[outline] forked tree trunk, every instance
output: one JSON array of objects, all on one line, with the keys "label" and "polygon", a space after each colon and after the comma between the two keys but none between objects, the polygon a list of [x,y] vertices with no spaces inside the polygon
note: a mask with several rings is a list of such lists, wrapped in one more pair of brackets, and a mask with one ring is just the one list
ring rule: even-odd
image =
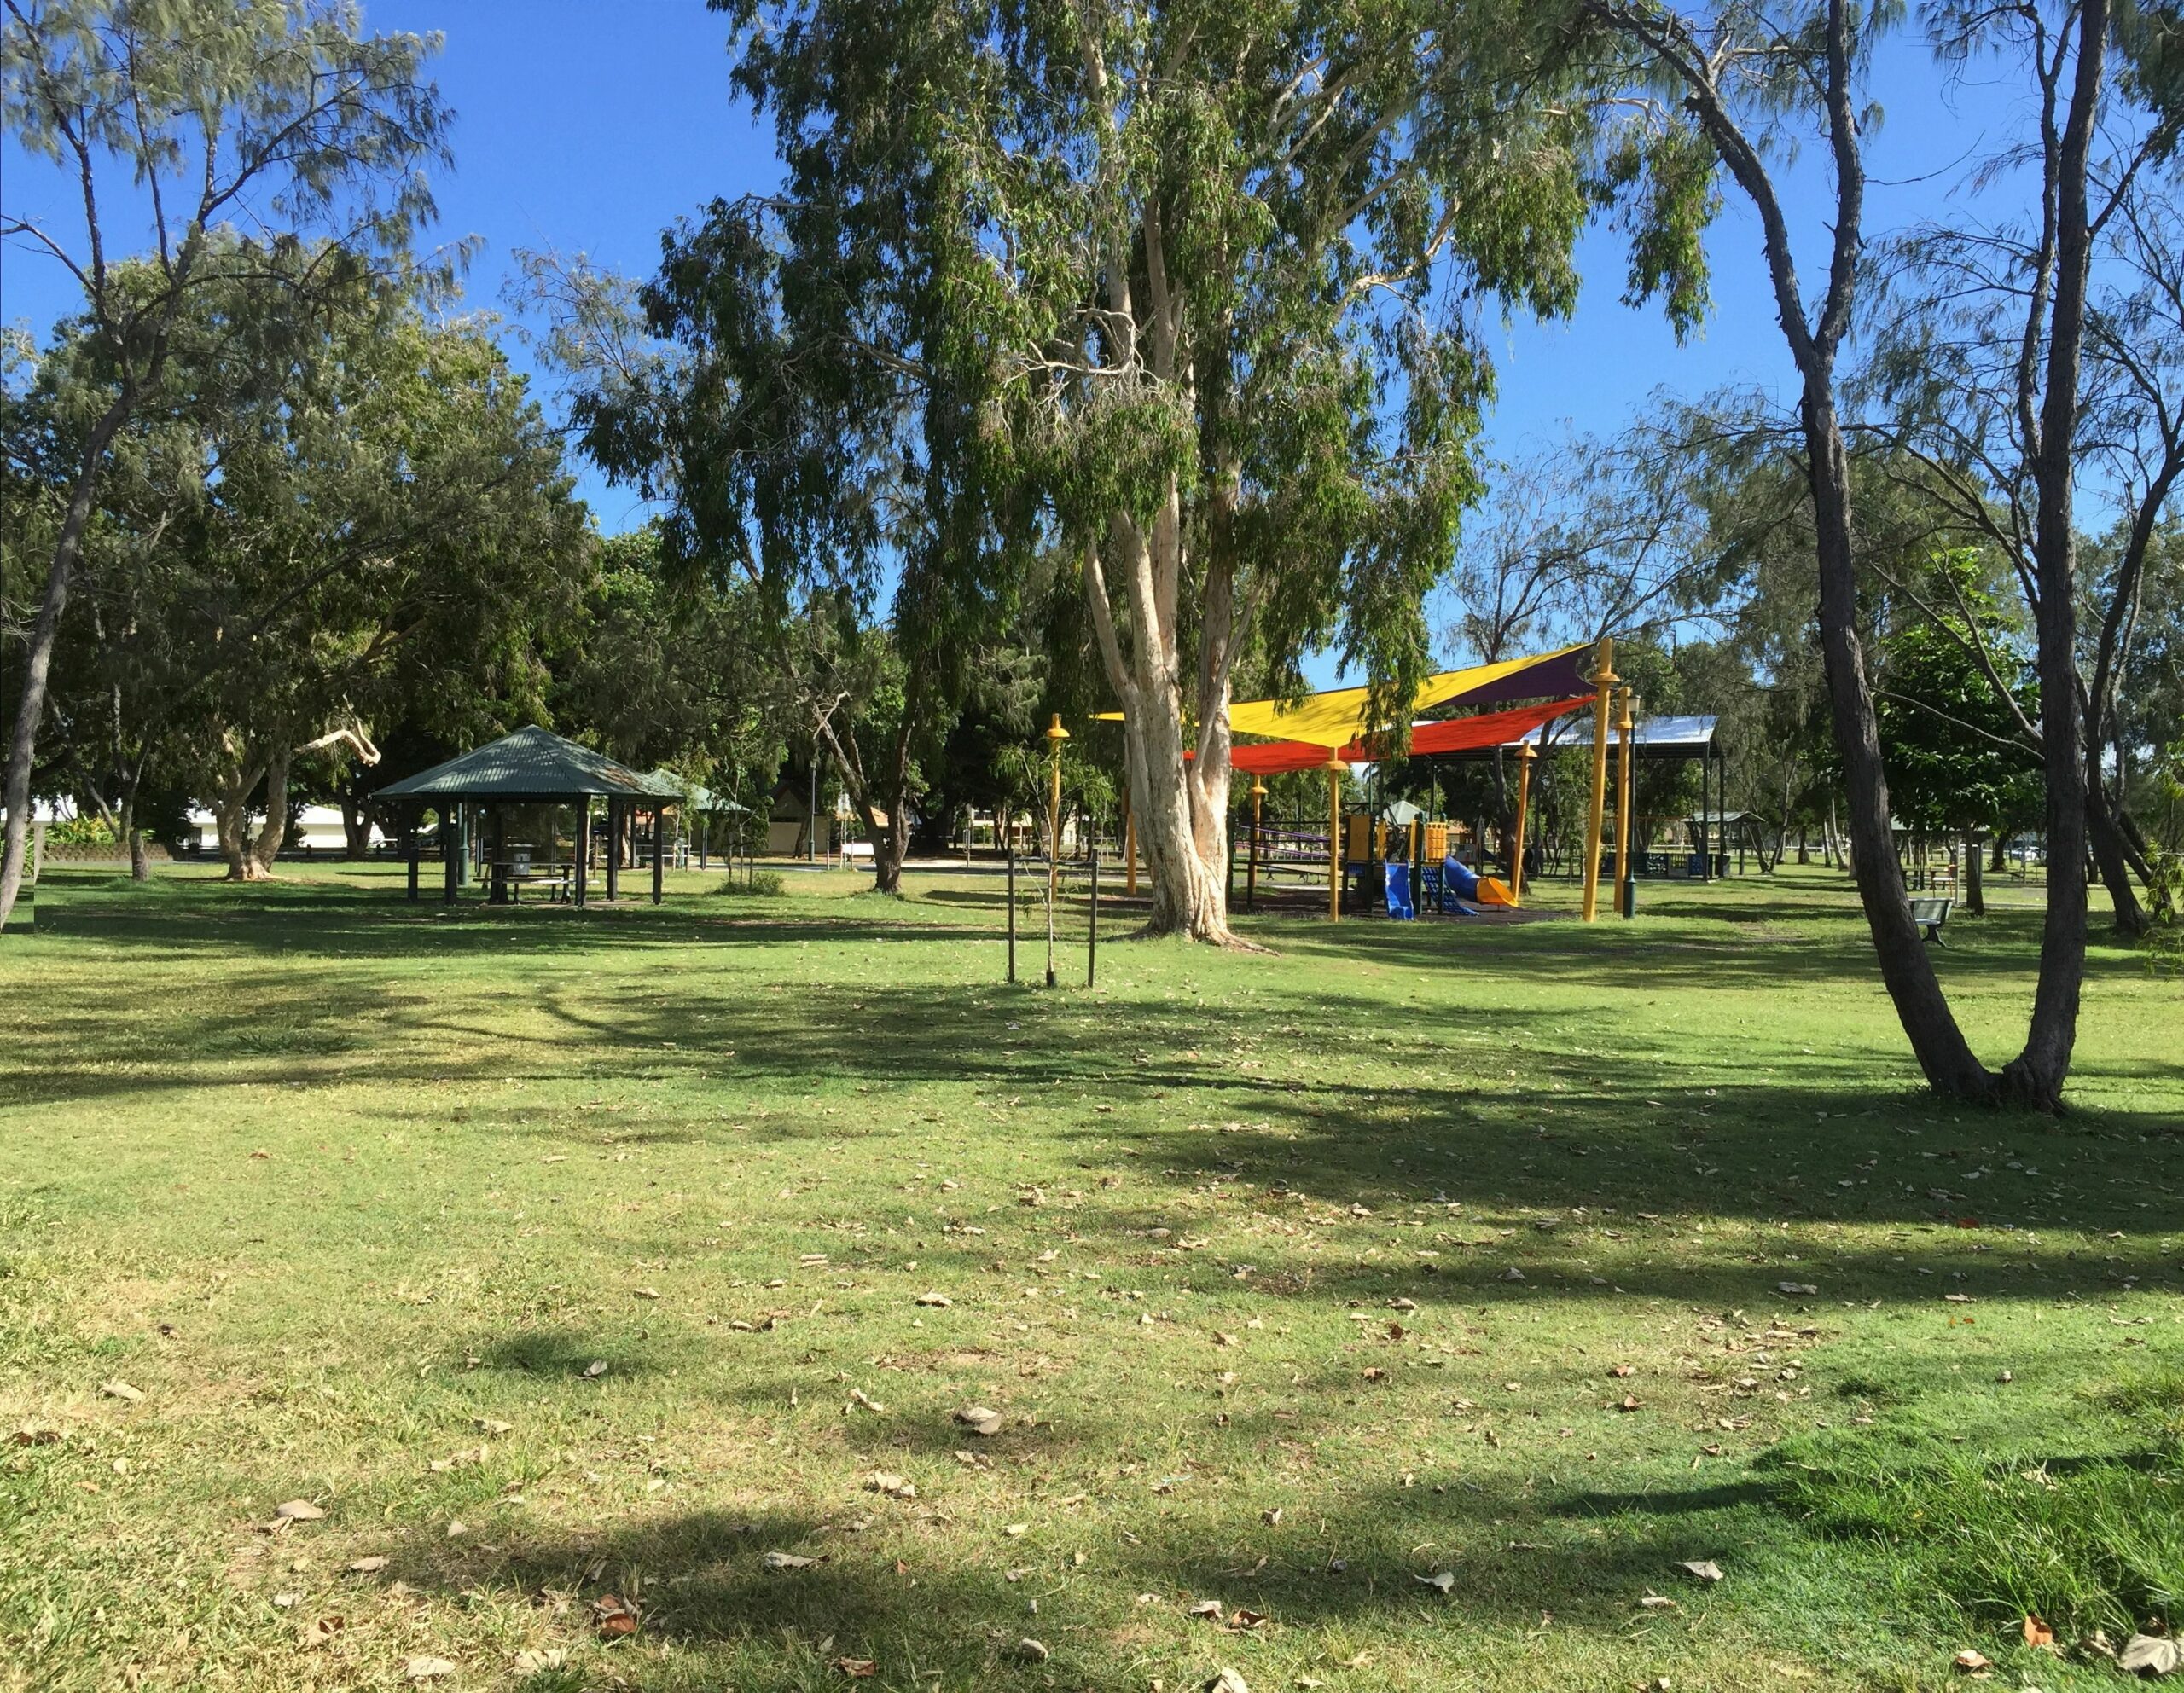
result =
[{"label": "forked tree trunk", "polygon": [[250,861],[255,870],[247,879],[270,879],[278,853],[285,839],[288,823],[288,792],[291,752],[284,739],[268,761],[265,780],[265,815],[250,853]]},{"label": "forked tree trunk", "polygon": [[2096,870],[2111,900],[2116,929],[2120,935],[2135,939],[2144,935],[2151,926],[2151,917],[2139,896],[2129,860],[2128,840],[2117,819],[2111,802],[2096,776],[2086,782],[2086,819],[2088,844]]}]

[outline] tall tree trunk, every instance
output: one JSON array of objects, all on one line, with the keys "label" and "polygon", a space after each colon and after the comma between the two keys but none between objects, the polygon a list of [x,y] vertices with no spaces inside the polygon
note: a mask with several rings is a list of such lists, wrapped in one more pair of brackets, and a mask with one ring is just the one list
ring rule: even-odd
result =
[{"label": "tall tree trunk", "polygon": [[1962,848],[1964,864],[1963,890],[1965,911],[1970,915],[1983,916],[1986,913],[1984,900],[1983,858],[1976,831],[1967,829],[1963,835]]},{"label": "tall tree trunk", "polygon": [[2038,977],[2025,1046],[2003,1071],[2004,1088],[2011,1098],[2042,1110],[2058,1110],[2075,1044],[2087,939],[2088,780],[2077,635],[2074,476],[2085,298],[2092,244],[2088,202],[2088,156],[2099,113],[2106,65],[2108,0],[2087,0],[2078,11],[2074,87],[2057,159],[2054,283],[2037,449],[2032,465],[2036,496],[2034,563],[2036,664],[2042,688],[2042,728],[2049,864]]},{"label": "tall tree trunk", "polygon": [[1827,384],[1808,375],[1802,407],[1816,521],[1821,635],[1835,739],[1844,762],[1852,871],[1886,989],[1926,1081],[1937,1093],[1981,1102],[1993,1098],[1995,1080],[1973,1054],[1954,1017],[1910,911],[1901,866],[1892,839],[1891,807],[1872,695],[1856,629],[1856,577],[1847,461]]},{"label": "tall tree trunk", "polygon": [[216,832],[221,854],[227,867],[227,880],[238,881],[262,879],[265,873],[258,864],[247,820],[248,805],[270,767],[270,757],[256,757],[239,738],[230,735],[226,760],[214,798]]},{"label": "tall tree trunk", "polygon": [[247,879],[270,879],[288,828],[288,779],[292,751],[284,735],[268,760],[265,780],[265,815],[248,857]]},{"label": "tall tree trunk", "polygon": [[363,859],[369,855],[371,820],[352,785],[345,786],[340,799],[345,840],[345,857],[352,861]]},{"label": "tall tree trunk", "polygon": [[1179,498],[1173,486],[1150,525],[1118,513],[1110,530],[1129,612],[1130,649],[1124,653],[1099,553],[1088,551],[1084,571],[1088,603],[1109,681],[1124,706],[1129,791],[1149,879],[1152,910],[1147,934],[1176,933],[1221,944],[1234,943],[1225,910],[1230,739],[1228,721],[1230,625],[1226,571],[1211,569],[1201,631],[1199,733],[1194,760],[1183,758],[1182,661],[1176,643],[1176,589],[1182,566]]},{"label": "tall tree trunk", "polygon": [[2143,936],[2151,925],[2151,917],[2140,899],[2129,862],[2128,841],[2117,820],[2114,807],[2096,775],[2089,775],[2084,795],[2085,814],[2088,844],[2100,878],[2111,895],[2117,931],[2131,939]]},{"label": "tall tree trunk", "polygon": [[133,404],[134,392],[125,386],[90,431],[55,543],[40,606],[26,652],[26,664],[0,797],[5,809],[4,837],[0,837],[0,930],[3,930],[19,894],[25,868],[37,738],[44,708],[53,653],[107,450]]}]

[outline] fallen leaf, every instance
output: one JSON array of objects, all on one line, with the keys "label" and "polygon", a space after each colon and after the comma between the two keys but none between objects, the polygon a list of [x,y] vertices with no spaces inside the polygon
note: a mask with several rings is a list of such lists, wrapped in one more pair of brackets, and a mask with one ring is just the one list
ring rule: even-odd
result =
[{"label": "fallen leaf", "polygon": [[363,1574],[376,1573],[387,1568],[390,1560],[386,1555],[371,1555],[351,1561],[346,1567],[347,1572]]},{"label": "fallen leaf", "polygon": [[865,1486],[867,1489],[904,1499],[915,1499],[918,1492],[914,1484],[903,1476],[890,1472],[876,1471],[866,1478]]},{"label": "fallen leaf", "polygon": [[1443,1570],[1426,1575],[1417,1576],[1413,1579],[1418,1582],[1432,1587],[1443,1595],[1450,1593],[1455,1583],[1455,1578],[1452,1570]]},{"label": "fallen leaf", "polygon": [[1635,1367],[1626,1364],[1618,1364],[1612,1367],[1609,1372],[1612,1377],[1618,1379],[1626,1379],[1635,1375]]},{"label": "fallen leaf", "polygon": [[595,1630],[601,1638],[611,1638],[627,1636],[637,1632],[638,1618],[634,1608],[616,1595],[609,1592],[593,1603],[591,1608]]},{"label": "fallen leaf", "polygon": [[834,1660],[832,1667],[847,1677],[853,1679],[869,1678],[876,1674],[876,1661],[843,1655]]},{"label": "fallen leaf", "polygon": [[450,1520],[445,1530],[445,1537],[449,1539],[461,1538],[468,1534],[468,1530],[466,1523],[458,1518]]},{"label": "fallen leaf", "polygon": [[1204,1684],[1201,1693],[1252,1693],[1243,1677],[1232,1668],[1223,1667]]},{"label": "fallen leaf", "polygon": [[325,1645],[346,1627],[346,1618],[338,1614],[317,1619],[299,1631],[299,1643],[307,1648],[316,1648]]},{"label": "fallen leaf", "polygon": [[1809,1296],[1817,1294],[1818,1289],[1815,1284],[1788,1281],[1778,1282],[1778,1290],[1785,1295],[1796,1296]]},{"label": "fallen leaf", "polygon": [[1031,1663],[1043,1663],[1051,1656],[1050,1650],[1042,1642],[1035,1638],[1026,1637],[1017,1641],[1014,1654],[1020,1661]]},{"label": "fallen leaf", "polygon": [[1723,1574],[1716,1563],[1711,1560],[1698,1561],[1680,1561],[1678,1565],[1697,1579],[1707,1582],[1716,1582],[1723,1580]]},{"label": "fallen leaf", "polygon": [[1623,1400],[1618,1402],[1615,1408],[1623,1412],[1633,1412],[1641,1408],[1643,1403],[1634,1395],[1626,1395]]},{"label": "fallen leaf", "polygon": [[1952,1661],[1953,1666],[1959,1670],[1969,1672],[1981,1671],[1991,1667],[1991,1660],[1976,1649],[1966,1648],[1957,1652]]},{"label": "fallen leaf", "polygon": [[935,1291],[928,1291],[916,1296],[915,1302],[921,1307],[937,1308],[946,1308],[951,1307],[953,1302],[951,1297]]},{"label": "fallen leaf", "polygon": [[2036,1615],[2028,1615],[2022,1621],[2022,1632],[2024,1643],[2028,1647],[2053,1649],[2055,1638],[2053,1629]]},{"label": "fallen leaf", "polygon": [[955,1414],[955,1421],[980,1436],[990,1436],[1000,1431],[1003,1420],[1000,1413],[985,1406],[973,1405],[959,1409]]},{"label": "fallen leaf", "polygon": [[115,1378],[101,1383],[100,1392],[102,1395],[116,1398],[130,1403],[137,1402],[144,1397],[142,1391],[123,1379]]},{"label": "fallen leaf", "polygon": [[595,1360],[586,1365],[580,1373],[583,1379],[595,1379],[606,1374],[609,1366],[604,1360]]},{"label": "fallen leaf", "polygon": [[1262,1521],[1269,1526],[1279,1526],[1283,1520],[1284,1510],[1281,1507],[1274,1507],[1262,1512]]},{"label": "fallen leaf", "polygon": [[1207,1599],[1195,1603],[1188,1608],[1185,1614],[1188,1616],[1218,1620],[1223,1616],[1225,1608],[1218,1599]]},{"label": "fallen leaf", "polygon": [[475,1425],[483,1432],[491,1435],[504,1435],[512,1431],[512,1423],[488,1418],[480,1417],[473,1419]]},{"label": "fallen leaf", "polygon": [[1971,1296],[1960,1293],[1948,1293],[1943,1296],[1945,1302],[1960,1303],[1972,1303]]},{"label": "fallen leaf", "polygon": [[295,1521],[312,1521],[322,1519],[326,1514],[322,1509],[307,1500],[298,1499],[285,1502],[276,1507],[275,1515],[276,1518]]},{"label": "fallen leaf", "polygon": [[1228,1616],[1228,1626],[1237,1632],[1246,1632],[1257,1628],[1269,1620],[1267,1614],[1240,1608]]},{"label": "fallen leaf", "polygon": [[428,1655],[418,1655],[408,1659],[404,1672],[407,1679],[419,1683],[456,1673],[456,1666],[446,1659]]},{"label": "fallen leaf", "polygon": [[44,1425],[27,1424],[14,1431],[12,1437],[14,1444],[20,1447],[45,1446],[58,1443],[62,1438],[59,1429]]},{"label": "fallen leaf", "polygon": [[2135,1634],[2129,1639],[2116,1660],[2119,1669],[2153,1677],[2163,1677],[2184,1668],[2184,1644],[2175,1638]]},{"label": "fallen leaf", "polygon": [[761,1559],[762,1566],[770,1569],[796,1569],[811,1567],[821,1560],[811,1557],[775,1551],[764,1553]]},{"label": "fallen leaf", "polygon": [[1676,1609],[1676,1603],[1670,1598],[1649,1592],[1641,1597],[1638,1603],[1643,1608],[1653,1609]]},{"label": "fallen leaf", "polygon": [[564,1667],[567,1662],[566,1653],[561,1648],[528,1649],[516,1654],[512,1667],[518,1678],[526,1678]]}]

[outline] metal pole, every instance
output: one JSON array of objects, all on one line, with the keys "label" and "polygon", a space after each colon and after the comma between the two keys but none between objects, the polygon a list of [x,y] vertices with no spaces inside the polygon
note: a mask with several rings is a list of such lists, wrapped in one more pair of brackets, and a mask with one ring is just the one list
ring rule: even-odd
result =
[{"label": "metal pole", "polygon": [[1099,906],[1099,855],[1095,843],[1090,849],[1088,944],[1086,985],[1089,989],[1095,984],[1096,971],[1097,931]]},{"label": "metal pole", "polygon": [[1059,871],[1061,846],[1061,746],[1069,735],[1057,713],[1053,715],[1045,736],[1050,746],[1050,818],[1047,902],[1047,942],[1046,986],[1055,986],[1054,958],[1054,934],[1059,892]]},{"label": "metal pole", "polygon": [[1344,843],[1341,839],[1341,786],[1345,767],[1331,749],[1327,767],[1329,786],[1329,921],[1339,922]]},{"label": "metal pole", "polygon": [[1633,772],[1635,696],[1630,689],[1623,692],[1621,712],[1618,722],[1620,752],[1617,832],[1616,885],[1618,907],[1626,920],[1635,914],[1635,889],[1630,871],[1631,809],[1635,790]]},{"label": "metal pole", "polygon": [[1519,783],[1514,823],[1515,844],[1512,869],[1512,906],[1521,907],[1523,893],[1530,786],[1537,752],[1530,742],[1520,745],[1517,756],[1519,766]]},{"label": "metal pole", "polygon": [[461,844],[460,830],[455,818],[455,807],[443,804],[440,829],[444,863],[444,902],[451,905],[456,902],[462,878]]},{"label": "metal pole", "polygon": [[662,902],[664,882],[665,840],[664,836],[664,807],[656,803],[653,809],[652,828],[652,899],[655,906]]},{"label": "metal pole", "polygon": [[576,815],[576,838],[572,867],[573,886],[572,896],[575,905],[580,907],[587,903],[588,864],[590,809],[590,795],[578,797],[573,804]]},{"label": "metal pole", "polygon": [[1007,840],[1007,981],[1013,984],[1016,980],[1016,919],[1015,855],[1014,849],[1013,826],[1006,828]]},{"label": "metal pole", "polygon": [[1603,636],[1597,644],[1593,679],[1596,687],[1592,774],[1583,872],[1582,919],[1589,923],[1596,919],[1605,805],[1611,699],[1614,683],[1618,680],[1612,671],[1612,638]]},{"label": "metal pole", "polygon": [[1256,913],[1256,883],[1261,846],[1262,809],[1266,790],[1262,780],[1256,774],[1250,791],[1252,805],[1249,861],[1247,869],[1247,909]]}]

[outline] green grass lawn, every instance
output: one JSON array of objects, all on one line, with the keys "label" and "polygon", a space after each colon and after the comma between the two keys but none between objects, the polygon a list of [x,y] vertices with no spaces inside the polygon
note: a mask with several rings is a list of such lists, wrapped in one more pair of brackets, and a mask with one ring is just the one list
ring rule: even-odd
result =
[{"label": "green grass lawn", "polygon": [[[2092,960],[2070,1117],[2059,1122],[1950,1110],[1920,1094],[1843,881],[1819,869],[1654,891],[1635,925],[1247,922],[1276,957],[1113,941],[1089,992],[1073,938],[1055,991],[1004,985],[996,880],[925,876],[900,904],[857,893],[857,876],[799,873],[771,900],[677,874],[667,904],[586,911],[404,904],[395,871],[353,867],[236,889],[177,868],[142,890],[90,869],[49,875],[33,932],[0,940],[0,1688],[394,1688],[441,1660],[440,1689],[1194,1689],[1223,1666],[1268,1689],[1938,1688],[1973,1647],[2009,1689],[2120,1686],[2112,1666],[2024,1646],[2028,1608],[2065,1640],[2184,1616],[2184,990],[2103,944]],[[1954,921],[1939,965],[1983,1053],[2013,1052],[2029,1001],[2036,910]],[[606,1595],[636,1613],[635,1632],[601,1637]],[[297,1499],[324,1516],[269,1527]]]}]

